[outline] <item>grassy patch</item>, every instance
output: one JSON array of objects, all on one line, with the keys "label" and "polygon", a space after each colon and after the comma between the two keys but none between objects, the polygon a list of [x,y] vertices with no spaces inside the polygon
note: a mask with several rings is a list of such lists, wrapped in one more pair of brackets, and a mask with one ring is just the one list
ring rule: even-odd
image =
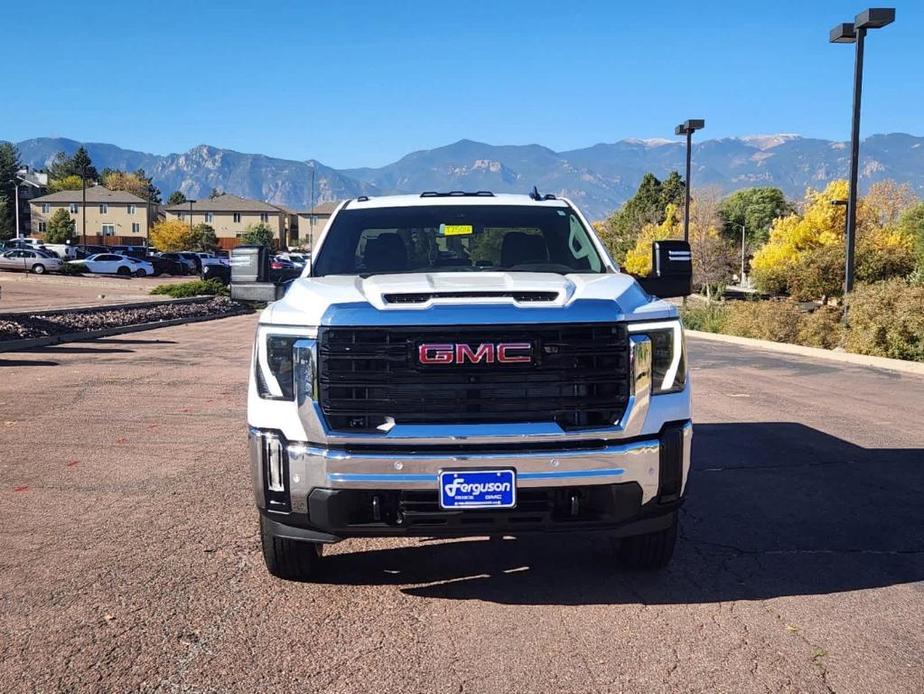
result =
[{"label": "grassy patch", "polygon": [[175,298],[187,298],[199,296],[228,296],[230,293],[228,288],[218,280],[212,279],[208,280],[196,280],[180,283],[158,285],[149,292],[154,295],[166,295]]}]

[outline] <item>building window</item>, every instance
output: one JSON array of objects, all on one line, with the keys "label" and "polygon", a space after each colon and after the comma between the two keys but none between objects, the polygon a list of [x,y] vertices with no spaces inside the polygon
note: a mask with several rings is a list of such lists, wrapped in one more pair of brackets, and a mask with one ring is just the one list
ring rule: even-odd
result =
[{"label": "building window", "polygon": [[241,217],[240,213],[233,213],[233,222],[236,223],[240,223],[241,221]]},{"label": "building window", "polygon": [[50,211],[50,204],[48,203],[42,203],[41,206],[41,210],[43,214],[48,214]]},{"label": "building window", "polygon": [[77,214],[78,210],[78,206],[77,203],[70,203],[69,209],[70,213],[75,214]]},{"label": "building window", "polygon": [[46,232],[46,223],[44,222],[39,222],[38,225],[38,230],[41,234],[42,233]]},{"label": "building window", "polygon": [[136,206],[133,204],[129,204],[128,207],[128,214],[130,215],[134,215],[136,211]]},{"label": "building window", "polygon": [[209,223],[213,222],[213,213],[211,212],[206,212],[204,215],[204,222]]},{"label": "building window", "polygon": [[108,212],[108,204],[106,203],[101,203],[99,206],[99,213],[102,214],[107,214]]},{"label": "building window", "polygon": [[260,216],[260,221],[264,223],[268,222],[268,214],[266,213],[261,213]]},{"label": "building window", "polygon": [[140,233],[140,223],[134,222],[132,222],[132,228],[131,226],[132,233]]},{"label": "building window", "polygon": [[185,213],[181,212],[179,212],[178,215],[178,219],[182,221],[183,220],[185,220]]},{"label": "building window", "polygon": [[115,236],[115,225],[109,224],[104,224],[101,226],[102,236]]}]

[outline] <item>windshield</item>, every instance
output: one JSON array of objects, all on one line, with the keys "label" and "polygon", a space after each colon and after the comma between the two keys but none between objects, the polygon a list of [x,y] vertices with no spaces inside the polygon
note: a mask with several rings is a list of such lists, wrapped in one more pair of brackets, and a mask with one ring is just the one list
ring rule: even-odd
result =
[{"label": "windshield", "polygon": [[344,210],[336,216],[317,255],[312,274],[316,276],[347,274],[368,275],[394,273],[482,271],[581,273],[601,273],[606,269],[592,242],[588,231],[570,208],[564,207],[513,205],[435,205],[392,208],[375,208],[360,210]]}]

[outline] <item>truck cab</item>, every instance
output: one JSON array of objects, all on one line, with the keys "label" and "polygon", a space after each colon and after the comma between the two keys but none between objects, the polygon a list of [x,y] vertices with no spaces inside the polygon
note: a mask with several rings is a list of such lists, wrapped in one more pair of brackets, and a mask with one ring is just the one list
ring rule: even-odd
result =
[{"label": "truck cab", "polygon": [[[620,271],[577,206],[555,196],[434,192],[347,200],[332,215],[303,273],[259,317],[250,375],[247,412],[253,485],[267,569],[276,576],[306,581],[322,566],[323,545],[354,537],[387,536],[457,537],[556,532],[605,532],[619,539],[618,562],[631,568],[656,569],[667,565],[673,552],[689,468],[692,434],[689,378],[682,325],[675,307],[664,298],[690,292],[690,253],[684,242],[663,242],[653,250],[653,275],[638,279]],[[238,263],[232,257],[232,296]]]}]

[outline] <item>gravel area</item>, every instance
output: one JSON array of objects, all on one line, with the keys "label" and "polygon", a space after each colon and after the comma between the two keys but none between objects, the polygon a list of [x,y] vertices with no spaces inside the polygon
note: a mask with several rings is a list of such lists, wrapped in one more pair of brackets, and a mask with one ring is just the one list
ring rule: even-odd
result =
[{"label": "gravel area", "polygon": [[172,320],[182,318],[195,318],[240,313],[242,306],[226,297],[213,297],[193,302],[165,303],[127,308],[97,308],[61,314],[44,314],[40,312],[13,316],[0,316],[0,341],[37,338],[71,333],[90,332],[110,328]]}]

